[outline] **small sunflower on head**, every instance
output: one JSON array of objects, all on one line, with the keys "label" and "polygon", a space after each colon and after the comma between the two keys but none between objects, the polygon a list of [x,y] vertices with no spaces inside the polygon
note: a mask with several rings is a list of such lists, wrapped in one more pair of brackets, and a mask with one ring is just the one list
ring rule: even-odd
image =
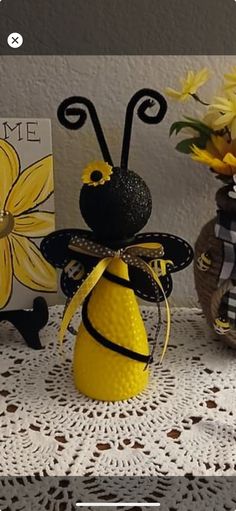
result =
[{"label": "small sunflower on head", "polygon": [[103,185],[108,181],[110,181],[112,173],[113,173],[112,166],[107,163],[104,161],[92,161],[85,167],[82,173],[82,182],[87,185],[97,187],[95,186]]},{"label": "small sunflower on head", "polygon": [[207,110],[202,115],[195,118],[184,116],[182,120],[173,123],[170,129],[170,135],[189,131],[189,137],[182,140],[177,144],[176,149],[182,153],[189,154],[192,159],[207,166],[212,171],[223,181],[232,183],[232,177],[236,172],[236,66],[233,66],[231,72],[223,74],[223,82],[221,88],[222,93],[213,96],[213,99],[207,102],[198,95],[198,89],[203,86],[210,76],[210,73],[204,68],[197,72],[189,71],[184,79],[181,80],[182,87],[180,91],[168,88],[166,92],[171,98],[180,101],[194,100],[200,104]]}]

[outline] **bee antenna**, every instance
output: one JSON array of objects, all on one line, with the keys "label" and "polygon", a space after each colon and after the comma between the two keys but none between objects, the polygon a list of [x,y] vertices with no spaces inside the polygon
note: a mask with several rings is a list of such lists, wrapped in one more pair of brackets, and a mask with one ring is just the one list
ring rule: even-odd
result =
[{"label": "bee antenna", "polygon": [[[128,167],[129,152],[132,128],[134,111],[138,101],[146,96],[148,97],[148,99],[144,99],[141,104],[138,108],[137,113],[138,117],[144,122],[148,124],[156,124],[160,123],[163,119],[166,113],[167,109],[167,103],[164,97],[158,92],[152,89],[144,88],[135,93],[129,102],[126,111],[124,130],[122,147],[121,160],[121,168],[127,169]],[[158,112],[154,115],[148,115],[147,110],[151,108],[156,104],[158,104],[159,108]]]},{"label": "bee antenna", "polygon": [[[78,96],[73,96],[64,100],[59,106],[57,112],[58,119],[61,124],[68,129],[72,130],[76,130],[81,128],[85,124],[87,117],[87,113],[84,107],[86,107],[89,113],[95,132],[102,154],[104,161],[108,163],[113,166],[112,158],[111,157],[105,138],[95,107],[92,102],[88,99],[84,97]],[[77,117],[77,121],[69,118],[73,118]],[[82,103],[83,107],[77,106]]]}]

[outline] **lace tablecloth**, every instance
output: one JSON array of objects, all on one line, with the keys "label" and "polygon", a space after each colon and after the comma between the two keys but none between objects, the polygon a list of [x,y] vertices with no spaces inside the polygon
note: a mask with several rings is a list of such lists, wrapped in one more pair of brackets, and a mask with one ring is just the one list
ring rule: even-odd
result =
[{"label": "lace tablecloth", "polygon": [[[142,394],[128,401],[112,403],[93,401],[78,393],[74,387],[71,372],[73,337],[69,332],[61,355],[57,341],[57,333],[62,311],[62,306],[51,307],[48,325],[40,334],[45,350],[35,351],[27,347],[18,333],[7,323],[0,325],[0,406],[1,420],[0,475],[26,475],[31,474],[66,475],[125,475],[129,476],[160,475],[182,475],[189,473],[196,475],[236,475],[236,432],[235,428],[236,394],[236,352],[216,340],[209,331],[199,309],[175,309],[172,313],[172,332],[168,351],[162,366],[158,365],[158,352],[151,367],[150,385]],[[142,312],[149,334],[155,329],[156,308],[143,307]]]}]

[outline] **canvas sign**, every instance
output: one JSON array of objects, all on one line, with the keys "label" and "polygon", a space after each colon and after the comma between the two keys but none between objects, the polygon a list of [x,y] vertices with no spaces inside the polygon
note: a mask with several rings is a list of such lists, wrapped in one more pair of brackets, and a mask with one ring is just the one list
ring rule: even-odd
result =
[{"label": "canvas sign", "polygon": [[31,308],[34,298],[42,295],[50,304],[54,301],[57,285],[57,279],[55,270],[45,259],[40,251],[40,243],[43,237],[55,230],[53,167],[51,124],[49,119],[30,119],[0,118],[0,125],[0,310],[6,309],[10,310]]}]

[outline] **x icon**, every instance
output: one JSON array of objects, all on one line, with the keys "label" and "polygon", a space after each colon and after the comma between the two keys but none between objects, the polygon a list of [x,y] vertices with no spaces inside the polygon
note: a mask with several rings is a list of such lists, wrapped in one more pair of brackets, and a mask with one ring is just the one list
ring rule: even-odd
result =
[{"label": "x icon", "polygon": [[21,34],[17,33],[12,33],[8,36],[7,41],[8,45],[12,48],[16,49],[20,47],[23,43],[23,38]]}]

